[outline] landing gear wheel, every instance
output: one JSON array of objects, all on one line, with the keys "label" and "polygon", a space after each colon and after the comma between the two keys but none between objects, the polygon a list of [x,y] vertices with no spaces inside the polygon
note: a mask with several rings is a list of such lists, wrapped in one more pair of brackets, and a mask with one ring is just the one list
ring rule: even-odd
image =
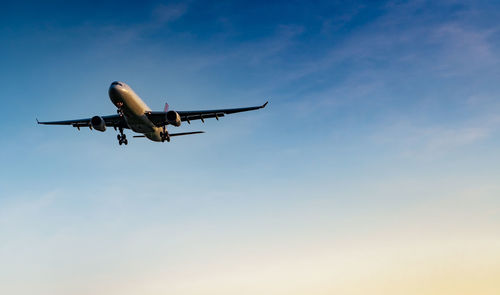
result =
[{"label": "landing gear wheel", "polygon": [[123,128],[120,127],[120,134],[117,135],[117,139],[119,143],[119,145],[125,144],[126,146],[128,143],[128,139],[127,141],[126,136],[123,132]]},{"label": "landing gear wheel", "polygon": [[168,142],[170,142],[170,138],[169,134],[166,129],[164,125],[163,130],[163,132],[160,132],[160,137],[162,142],[164,142],[166,140]]},{"label": "landing gear wheel", "polygon": [[124,137],[122,137],[120,136],[118,140],[119,144],[120,145],[124,144],[126,145],[128,144],[128,140]]}]

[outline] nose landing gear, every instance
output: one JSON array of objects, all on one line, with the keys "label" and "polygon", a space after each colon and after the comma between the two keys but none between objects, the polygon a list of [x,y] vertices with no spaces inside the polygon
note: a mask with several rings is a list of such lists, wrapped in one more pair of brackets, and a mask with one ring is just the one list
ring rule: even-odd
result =
[{"label": "nose landing gear", "polygon": [[123,132],[123,128],[119,127],[121,128],[119,128],[120,134],[117,135],[117,140],[118,138],[119,145],[125,144],[126,146],[128,143],[128,141],[125,134]]},{"label": "nose landing gear", "polygon": [[123,117],[123,109],[122,111],[123,102],[119,102],[116,104],[117,108],[117,113],[119,116]]}]

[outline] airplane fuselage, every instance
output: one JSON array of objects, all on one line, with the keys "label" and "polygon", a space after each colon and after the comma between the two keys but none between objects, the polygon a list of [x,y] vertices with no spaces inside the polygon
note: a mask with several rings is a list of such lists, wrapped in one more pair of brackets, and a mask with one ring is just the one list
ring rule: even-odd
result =
[{"label": "airplane fuselage", "polygon": [[164,129],[154,125],[145,113],[152,111],[137,94],[126,84],[122,82],[113,82],[109,89],[109,97],[113,104],[120,110],[127,124],[133,132],[141,133],[151,140],[156,141],[162,141],[161,133]]}]

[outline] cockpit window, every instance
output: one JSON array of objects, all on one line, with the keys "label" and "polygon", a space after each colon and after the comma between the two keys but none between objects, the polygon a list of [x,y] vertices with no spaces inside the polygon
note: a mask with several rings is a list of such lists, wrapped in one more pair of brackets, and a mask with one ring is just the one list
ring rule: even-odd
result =
[{"label": "cockpit window", "polygon": [[115,85],[124,86],[122,84],[116,81],[114,82],[110,85]]}]

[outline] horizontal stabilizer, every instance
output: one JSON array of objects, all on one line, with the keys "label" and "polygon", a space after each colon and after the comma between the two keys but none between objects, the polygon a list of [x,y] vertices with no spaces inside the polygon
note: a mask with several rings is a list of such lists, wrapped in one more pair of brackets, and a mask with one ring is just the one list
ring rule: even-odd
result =
[{"label": "horizontal stabilizer", "polygon": [[178,136],[187,135],[195,134],[206,133],[203,131],[196,131],[194,132],[175,133],[170,133],[169,135],[170,137],[174,136]]},{"label": "horizontal stabilizer", "polygon": [[[170,137],[174,136],[178,136],[187,135],[195,134],[206,133],[203,131],[196,131],[194,132],[175,133],[170,133],[169,135]],[[142,138],[147,137],[144,135],[136,135],[132,137],[136,138]]]}]

